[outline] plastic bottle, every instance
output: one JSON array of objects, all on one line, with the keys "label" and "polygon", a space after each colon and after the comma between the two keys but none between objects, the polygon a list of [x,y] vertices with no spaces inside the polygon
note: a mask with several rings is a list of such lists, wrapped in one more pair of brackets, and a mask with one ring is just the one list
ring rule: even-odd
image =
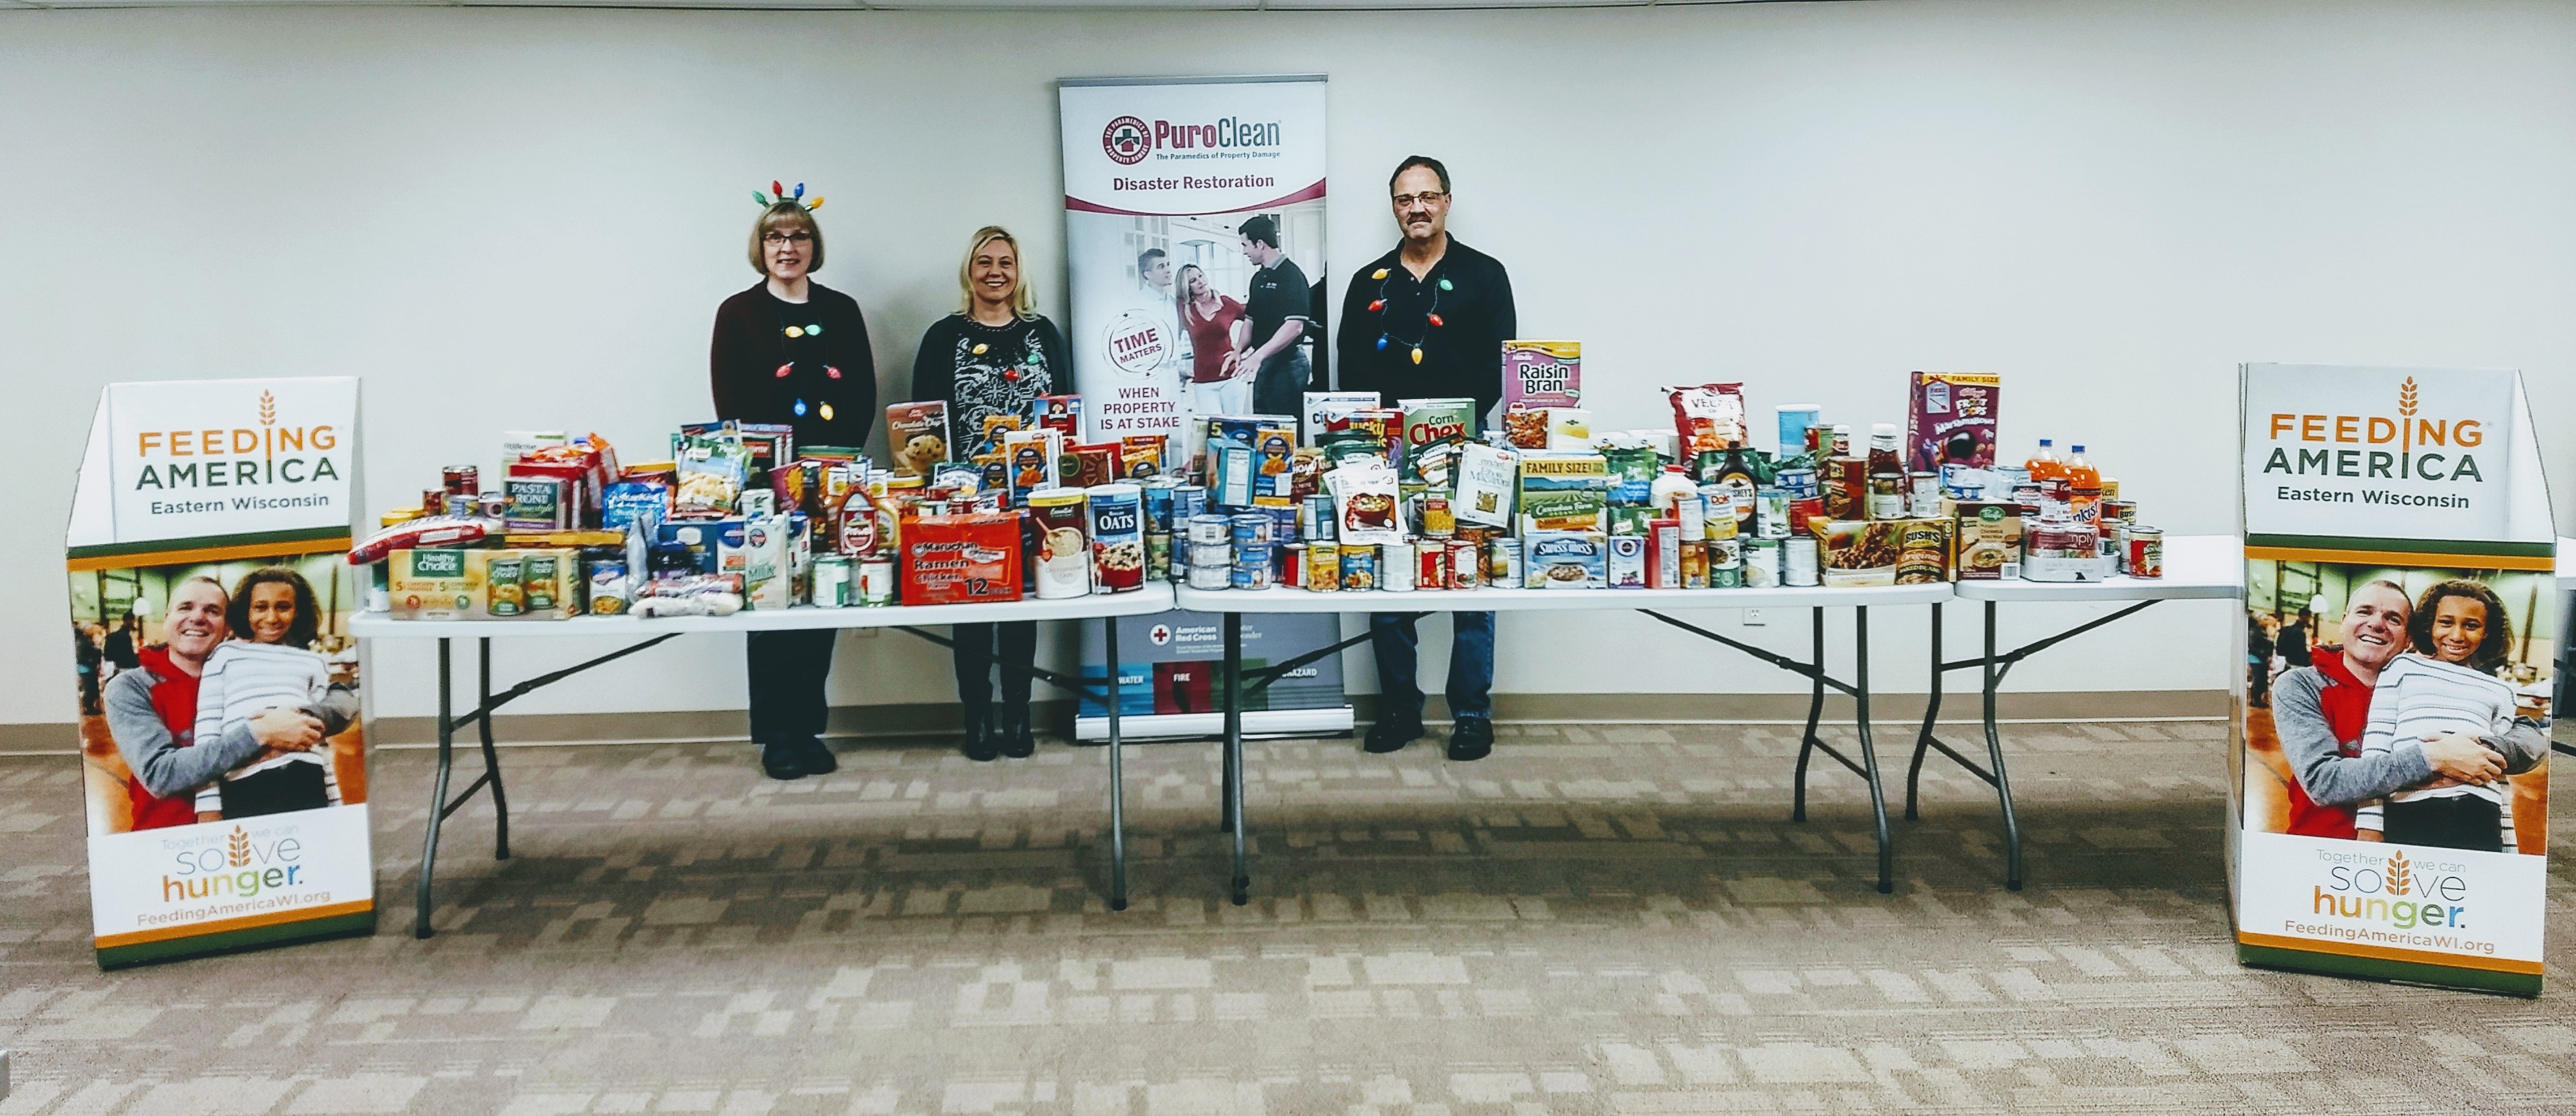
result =
[{"label": "plastic bottle", "polygon": [[2085,458],[2083,445],[2074,445],[2064,467],[2069,493],[2068,505],[2070,518],[2080,523],[2099,525],[2102,494],[2100,474],[2096,467]]},{"label": "plastic bottle", "polygon": [[[1695,528],[1701,520],[1702,507],[1698,487],[1692,483],[1681,464],[1666,465],[1650,486],[1650,499],[1655,518],[1681,520]],[[1695,530],[1685,536],[1694,540],[1700,537]]]},{"label": "plastic bottle", "polygon": [[1872,426],[1866,470],[1867,482],[1864,510],[1865,518],[1876,520],[1902,519],[1906,513],[1906,478],[1898,457],[1898,434],[1894,424],[1879,423]]},{"label": "plastic bottle", "polygon": [[2025,462],[2031,481],[2039,489],[2038,514],[2042,520],[2052,521],[2066,518],[2071,512],[2070,484],[2065,463],[2054,454],[2052,439],[2042,438],[2037,451]]},{"label": "plastic bottle", "polygon": [[2053,439],[2041,438],[2038,443],[2038,448],[2025,463],[2032,481],[2041,482],[2066,476],[2065,464],[2053,454]]}]

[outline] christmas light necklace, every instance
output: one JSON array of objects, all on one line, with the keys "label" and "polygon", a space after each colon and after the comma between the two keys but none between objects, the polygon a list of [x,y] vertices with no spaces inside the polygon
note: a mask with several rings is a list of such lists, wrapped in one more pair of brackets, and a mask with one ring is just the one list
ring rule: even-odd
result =
[{"label": "christmas light necklace", "polygon": [[[818,194],[810,201],[805,200],[805,184],[798,183],[791,194],[780,182],[773,180],[769,195],[754,191],[755,201],[766,208],[782,202],[793,202],[808,212],[821,208],[825,199]],[[790,341],[821,334],[824,328],[818,323],[799,326],[785,323],[785,311],[772,306],[783,336]],[[790,359],[776,368],[773,378],[786,379],[792,374],[795,362],[790,353]],[[793,401],[792,412],[796,417],[804,417],[809,409],[806,400],[800,396]],[[819,405],[820,417],[827,422],[834,419],[834,408],[827,400]],[[843,379],[843,372],[837,367],[826,364],[824,370],[828,379]]]},{"label": "christmas light necklace", "polygon": [[[1423,342],[1427,340],[1429,329],[1446,325],[1437,310],[1442,292],[1454,289],[1449,279],[1444,277],[1437,281],[1433,291],[1431,305],[1425,314],[1426,326],[1422,336],[1409,343],[1411,361],[1418,366],[1423,360]],[[1370,276],[1380,282],[1380,288],[1376,298],[1368,306],[1367,311],[1381,314],[1382,327],[1385,327],[1386,286],[1391,280],[1392,269],[1379,268]],[[1381,336],[1377,339],[1376,349],[1382,351],[1387,349],[1393,340],[1391,328],[1382,328]]]}]

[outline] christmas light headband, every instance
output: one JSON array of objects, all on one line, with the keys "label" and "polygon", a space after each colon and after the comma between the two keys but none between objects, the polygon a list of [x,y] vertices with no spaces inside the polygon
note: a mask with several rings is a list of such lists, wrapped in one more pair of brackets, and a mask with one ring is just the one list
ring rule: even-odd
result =
[{"label": "christmas light headband", "polygon": [[824,203],[824,198],[818,195],[809,202],[804,200],[806,185],[799,182],[791,192],[777,181],[773,180],[770,194],[765,195],[755,189],[754,195],[756,202],[766,208],[782,202],[793,201],[809,212],[820,208]]}]

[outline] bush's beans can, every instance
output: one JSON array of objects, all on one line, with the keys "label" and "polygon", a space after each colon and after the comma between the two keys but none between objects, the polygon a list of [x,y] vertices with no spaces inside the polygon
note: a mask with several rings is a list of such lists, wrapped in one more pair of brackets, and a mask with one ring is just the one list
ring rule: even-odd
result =
[{"label": "bush's beans can", "polygon": [[1306,543],[1305,568],[1305,588],[1311,591],[1328,592],[1340,590],[1341,558],[1338,544],[1327,541]]},{"label": "bush's beans can", "polygon": [[1398,542],[1384,545],[1380,550],[1379,567],[1379,589],[1392,592],[1409,592],[1414,590],[1418,570],[1416,555],[1417,549],[1412,543]]},{"label": "bush's beans can", "polygon": [[1447,584],[1451,589],[1472,590],[1482,587],[1486,561],[1486,546],[1478,541],[1459,538],[1448,546],[1450,569]]},{"label": "bush's beans can", "polygon": [[1345,544],[1340,547],[1343,588],[1349,591],[1372,590],[1378,588],[1378,554],[1377,547]]},{"label": "bush's beans can", "polygon": [[1794,587],[1814,587],[1819,584],[1818,543],[1812,535],[1800,534],[1783,541],[1782,552],[1782,577],[1784,585]]},{"label": "bush's beans can", "polygon": [[1097,593],[1120,593],[1142,589],[1147,563],[1140,487],[1134,483],[1117,482],[1085,488],[1090,517],[1092,550],[1095,561],[1093,591]]},{"label": "bush's beans can", "polygon": [[2128,530],[2128,571],[2130,576],[2142,578],[2159,578],[2164,577],[2161,528],[2131,525]]}]

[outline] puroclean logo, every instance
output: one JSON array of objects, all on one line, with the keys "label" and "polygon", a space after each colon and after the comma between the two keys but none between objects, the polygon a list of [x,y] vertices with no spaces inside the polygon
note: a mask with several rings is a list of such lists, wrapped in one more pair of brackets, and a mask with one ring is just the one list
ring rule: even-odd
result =
[{"label": "puroclean logo", "polygon": [[2329,883],[2315,887],[2312,914],[2385,925],[2398,929],[2435,928],[2465,929],[2470,887],[2458,864],[2423,865],[2408,859],[2402,850],[2392,850],[2384,860],[2359,854],[2327,854],[2330,860],[2343,860],[2329,869]]},{"label": "puroclean logo", "polygon": [[162,900],[171,903],[222,898],[250,898],[266,890],[300,885],[302,843],[291,834],[261,840],[236,824],[227,835],[190,841],[173,850],[170,868],[161,879]]}]

